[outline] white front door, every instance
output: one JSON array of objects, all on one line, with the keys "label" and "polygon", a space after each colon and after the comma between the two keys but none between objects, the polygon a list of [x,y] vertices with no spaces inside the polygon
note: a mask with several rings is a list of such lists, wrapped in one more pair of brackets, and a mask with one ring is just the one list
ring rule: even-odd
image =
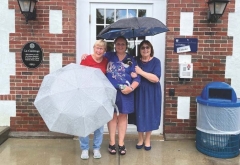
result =
[{"label": "white front door", "polygon": [[[92,49],[96,39],[97,34],[106,26],[122,18],[135,17],[153,17],[158,19],[165,23],[166,19],[166,0],[154,0],[150,2],[147,0],[125,0],[122,4],[120,1],[112,0],[111,1],[107,0],[78,0],[77,3],[77,53],[76,62],[79,63],[80,62],[80,58],[83,53],[92,53]],[[149,40],[153,45],[155,54],[153,55],[161,60],[162,73],[161,74],[162,76],[160,82],[162,86],[162,98],[164,98],[164,89],[163,91],[164,81],[165,45],[165,34],[159,34],[154,36],[139,38],[136,39],[135,44],[137,45],[144,39]],[[132,125],[128,125],[127,133],[136,133],[136,126]],[[108,50],[113,52],[113,40],[107,40],[108,44]],[[162,119],[161,120],[161,124],[159,130],[153,131],[153,134],[158,134],[163,132],[163,128]],[[134,46],[134,41],[129,39],[129,44],[128,46],[130,51]],[[163,114],[163,101],[162,103],[162,116]],[[105,130],[107,133],[107,126],[105,126]]]}]

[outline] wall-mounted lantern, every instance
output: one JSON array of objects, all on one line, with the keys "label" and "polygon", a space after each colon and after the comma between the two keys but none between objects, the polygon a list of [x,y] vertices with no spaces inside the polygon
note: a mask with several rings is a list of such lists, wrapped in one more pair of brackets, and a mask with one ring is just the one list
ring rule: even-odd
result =
[{"label": "wall-mounted lantern", "polygon": [[26,21],[26,24],[28,24],[28,20],[35,20],[36,18],[36,9],[35,7],[37,0],[18,0],[18,2],[21,12],[25,17]]},{"label": "wall-mounted lantern", "polygon": [[207,4],[208,3],[209,10],[208,13],[208,21],[211,22],[215,23],[223,14],[226,8],[226,7],[230,0],[208,0]]}]

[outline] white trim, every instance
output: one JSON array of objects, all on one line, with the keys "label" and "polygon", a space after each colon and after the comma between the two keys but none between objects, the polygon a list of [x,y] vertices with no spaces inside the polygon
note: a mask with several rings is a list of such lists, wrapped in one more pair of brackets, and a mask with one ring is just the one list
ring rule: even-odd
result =
[{"label": "white trim", "polygon": [[49,64],[50,62],[49,66],[50,64],[49,70],[50,68],[49,73],[51,73],[61,68],[62,68],[62,53],[50,53],[49,58]]},{"label": "white trim", "polygon": [[190,117],[190,97],[179,96],[177,100],[177,106],[178,104],[177,111],[177,119],[189,119]]},{"label": "white trim", "polygon": [[[230,56],[226,56],[226,63],[225,74],[225,78],[231,78],[231,85],[235,91],[238,98],[240,98],[240,85],[239,87],[240,76],[239,74],[235,74],[240,72],[239,61],[240,63],[239,53],[240,55],[239,39],[240,41],[240,31],[237,27],[239,26],[240,20],[239,21],[240,10],[237,10],[233,13],[229,13],[228,18],[228,36],[234,36],[233,39],[233,48],[232,55]],[[238,3],[240,7],[240,0],[238,0],[239,3]],[[237,9],[237,7],[235,4],[235,9]]]},{"label": "white trim", "polygon": [[4,101],[0,101],[0,115],[1,113],[0,118],[0,126],[10,126],[10,118],[12,117],[16,117],[16,101],[6,101],[2,100]]},{"label": "white trim", "polygon": [[16,65],[16,56],[14,52],[9,52],[10,44],[10,40],[9,33],[15,33],[15,10],[13,9],[8,9],[8,0],[1,0],[0,7],[0,15],[2,16],[0,22],[0,39],[1,37],[0,48],[1,52],[0,57],[0,95],[10,94],[10,75],[15,75]]},{"label": "white trim", "polygon": [[50,10],[49,15],[49,33],[54,34],[62,34],[62,10]]},{"label": "white trim", "polygon": [[194,27],[193,23],[193,19],[194,15],[193,12],[181,12],[180,15],[180,35],[185,35],[192,36],[193,34],[193,27]]}]

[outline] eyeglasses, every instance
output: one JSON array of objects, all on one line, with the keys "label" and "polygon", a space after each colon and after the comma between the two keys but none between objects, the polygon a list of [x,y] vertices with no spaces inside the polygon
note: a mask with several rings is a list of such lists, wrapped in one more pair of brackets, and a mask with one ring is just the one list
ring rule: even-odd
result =
[{"label": "eyeglasses", "polygon": [[147,49],[150,49],[150,47],[148,46],[143,46],[142,45],[141,50]]},{"label": "eyeglasses", "polygon": [[105,49],[101,47],[93,47],[97,50],[104,51]]}]

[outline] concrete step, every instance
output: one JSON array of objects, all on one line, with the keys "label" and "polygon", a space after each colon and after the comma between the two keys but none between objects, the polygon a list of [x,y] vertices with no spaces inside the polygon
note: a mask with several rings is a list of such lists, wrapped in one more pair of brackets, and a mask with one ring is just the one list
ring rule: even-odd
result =
[{"label": "concrete step", "polygon": [[[126,133],[125,137],[125,141],[137,141],[138,139],[138,134],[136,133],[134,134]],[[152,135],[151,136],[151,141],[164,141],[164,139],[163,135],[158,135],[154,134]],[[108,133],[104,133],[103,136],[103,137],[105,140],[109,140],[109,135]],[[74,135],[73,140],[77,140],[80,138],[76,136],[75,137]],[[92,134],[90,134],[89,138],[92,139],[93,139],[94,135]],[[118,134],[116,134],[116,142],[118,139]]]},{"label": "concrete step", "polygon": [[0,126],[0,145],[5,141],[8,139],[8,135],[10,131],[10,127],[6,126]]}]

